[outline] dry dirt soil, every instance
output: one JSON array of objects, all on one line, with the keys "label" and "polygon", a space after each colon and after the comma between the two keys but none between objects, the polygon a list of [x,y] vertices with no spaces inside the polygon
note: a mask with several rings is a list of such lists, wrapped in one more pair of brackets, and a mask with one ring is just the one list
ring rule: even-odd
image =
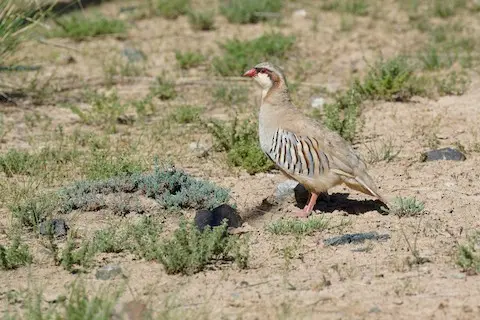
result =
[{"label": "dry dirt soil", "polygon": [[[366,102],[361,115],[353,145],[365,157],[385,141],[401,151],[393,160],[370,163],[369,170],[386,197],[413,196],[425,203],[425,212],[421,215],[400,218],[394,215],[383,215],[368,197],[342,187],[332,189],[329,205],[320,202],[314,214],[331,218],[331,228],[302,237],[273,235],[264,228],[273,221],[290,217],[296,205],[289,200],[270,208],[261,205],[263,200],[273,195],[277,184],[286,179],[277,171],[250,175],[240,169],[228,167],[224,153],[211,151],[208,156],[199,158],[188,146],[194,140],[210,146],[213,138],[200,126],[193,124],[168,124],[168,129],[162,129],[170,112],[180,105],[198,105],[204,108],[201,118],[231,119],[235,110],[243,117],[255,117],[261,93],[254,83],[235,78],[222,79],[211,72],[209,66],[212,57],[221,53],[218,44],[228,39],[252,39],[272,30],[295,35],[296,41],[284,64],[287,77],[300,79],[293,98],[303,113],[311,114],[310,98],[321,95],[331,102],[334,92],[347,88],[352,77],[361,77],[380,55],[387,57],[404,52],[415,53],[429,40],[429,34],[416,28],[398,2],[376,2],[368,16],[357,16],[322,10],[314,2],[286,1],[282,21],[242,25],[230,24],[218,13],[215,19],[216,29],[209,31],[193,31],[184,15],[173,21],[155,17],[133,20],[125,37],[107,36],[80,41],[58,38],[26,42],[16,56],[22,65],[40,65],[40,72],[1,74],[11,87],[32,84],[27,96],[13,97],[14,102],[2,101],[0,107],[6,131],[1,138],[0,152],[12,149],[35,151],[57,142],[55,134],[61,124],[64,136],[72,136],[76,130],[107,136],[113,150],[134,150],[134,155],[151,166],[156,155],[193,175],[231,189],[233,201],[251,228],[249,233],[250,257],[248,268],[244,270],[228,264],[209,267],[205,271],[189,276],[167,274],[160,263],[135,259],[126,254],[104,254],[96,258],[95,267],[85,274],[73,274],[54,264],[40,237],[21,230],[22,236],[33,252],[34,264],[0,273],[0,310],[21,308],[22,304],[7,303],[7,292],[42,288],[46,300],[68,292],[67,285],[82,276],[91,294],[107,282],[95,279],[95,269],[110,262],[123,267],[128,285],[120,301],[143,300],[155,311],[171,310],[179,318],[240,319],[480,319],[480,282],[478,276],[467,274],[456,264],[458,245],[480,227],[480,213],[478,132],[480,127],[480,88],[479,65],[475,62],[467,69],[454,64],[450,69],[462,69],[470,79],[466,92],[457,96],[418,97],[409,102]],[[119,125],[116,133],[107,133],[98,126],[86,124],[64,104],[76,104],[88,111],[88,102],[82,99],[85,88],[105,91],[116,90],[122,102],[145,97],[153,78],[162,74],[177,82],[178,96],[172,101],[154,100],[156,111],[140,125]],[[5,192],[22,186],[34,190],[54,189],[82,178],[82,170],[66,166],[52,179],[37,180],[23,176],[1,177]],[[147,58],[138,76],[115,75],[111,87],[105,83],[106,64],[124,59],[121,53],[126,46],[141,49]],[[122,218],[103,210],[98,212],[75,212],[64,216],[71,228],[86,235],[119,219],[134,219],[135,214]],[[324,239],[341,234],[373,231],[389,234],[389,240],[328,247],[322,245]],[[419,162],[420,153],[433,147],[459,146],[465,146],[466,161]],[[220,85],[245,88],[249,101],[242,106],[218,104],[211,94]],[[432,17],[428,23],[451,25],[462,22],[472,37],[480,33],[480,14],[463,11],[448,20]],[[175,59],[175,50],[203,52],[208,60],[194,69],[181,70]],[[118,11],[133,2],[113,1],[87,8],[86,12],[100,11],[108,16],[124,18]],[[0,209],[0,243],[7,243],[5,235],[14,222],[6,203]],[[426,259],[424,264],[412,264],[415,254]],[[298,9],[306,9],[306,17],[292,15]],[[108,281],[120,287],[126,280],[116,279]],[[182,212],[191,219],[194,210]],[[175,229],[176,223],[165,224]],[[353,25],[345,27],[346,19]]]}]

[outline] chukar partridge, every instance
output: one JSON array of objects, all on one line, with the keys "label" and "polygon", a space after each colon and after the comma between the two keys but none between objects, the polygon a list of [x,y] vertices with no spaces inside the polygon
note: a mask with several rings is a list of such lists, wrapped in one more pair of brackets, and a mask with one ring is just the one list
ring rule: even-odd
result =
[{"label": "chukar partridge", "polygon": [[335,132],[329,130],[319,122],[306,116],[292,103],[285,77],[278,67],[268,62],[263,62],[248,71],[243,76],[252,78],[262,87],[262,96],[259,117],[259,137],[261,148],[266,154],[286,176],[299,182],[311,193],[310,199],[302,211],[296,214],[300,217],[307,217],[311,213],[320,193],[325,192],[332,187],[343,183],[353,189],[375,197],[388,205],[379,192],[374,182],[367,172],[365,163],[358,156],[348,142]]}]

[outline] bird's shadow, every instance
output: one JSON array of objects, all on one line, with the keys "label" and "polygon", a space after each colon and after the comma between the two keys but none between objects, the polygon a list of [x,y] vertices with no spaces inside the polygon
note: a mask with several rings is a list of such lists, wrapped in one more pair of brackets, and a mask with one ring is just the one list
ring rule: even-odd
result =
[{"label": "bird's shadow", "polygon": [[[328,196],[320,195],[314,208],[316,210],[326,213],[331,213],[337,210],[342,210],[349,214],[356,215],[363,214],[372,211],[376,211],[383,214],[386,211],[382,208],[386,206],[380,200],[363,200],[349,199],[349,193],[333,193]],[[296,207],[303,208],[308,201],[304,199],[296,199]]]}]

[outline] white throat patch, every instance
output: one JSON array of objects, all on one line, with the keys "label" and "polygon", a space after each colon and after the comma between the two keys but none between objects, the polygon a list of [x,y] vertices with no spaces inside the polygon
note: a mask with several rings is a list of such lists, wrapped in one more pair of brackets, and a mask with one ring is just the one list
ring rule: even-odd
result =
[{"label": "white throat patch", "polygon": [[265,73],[258,73],[254,78],[259,84],[262,88],[262,89],[267,90],[271,88],[273,84],[273,83],[269,76]]}]

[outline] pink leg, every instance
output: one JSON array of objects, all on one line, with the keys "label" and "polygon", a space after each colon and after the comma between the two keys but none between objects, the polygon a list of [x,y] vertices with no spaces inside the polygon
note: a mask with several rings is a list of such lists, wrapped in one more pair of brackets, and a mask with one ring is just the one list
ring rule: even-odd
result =
[{"label": "pink leg", "polygon": [[304,209],[296,214],[297,217],[305,218],[309,216],[313,209],[316,203],[318,196],[319,195],[315,193],[311,193],[310,199],[308,203],[304,208]]}]

